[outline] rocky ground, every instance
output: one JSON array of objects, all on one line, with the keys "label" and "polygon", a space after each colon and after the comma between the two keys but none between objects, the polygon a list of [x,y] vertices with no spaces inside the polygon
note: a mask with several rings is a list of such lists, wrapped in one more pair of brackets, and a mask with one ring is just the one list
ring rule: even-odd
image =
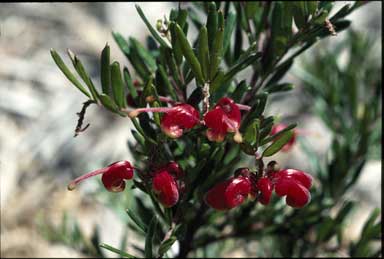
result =
[{"label": "rocky ground", "polygon": [[[1,257],[84,257],[81,253],[63,244],[50,242],[44,238],[38,225],[39,217],[59,225],[64,211],[79,220],[80,227],[87,235],[91,235],[94,224],[101,225],[101,241],[115,246],[119,244],[122,234],[122,226],[117,216],[109,209],[101,206],[101,202],[89,195],[97,187],[91,183],[85,184],[75,192],[66,192],[66,186],[69,180],[83,172],[97,168],[113,161],[131,158],[124,143],[131,137],[129,120],[122,119],[94,106],[88,110],[86,120],[92,123],[90,128],[78,137],[72,138],[77,119],[76,115],[85,99],[71,85],[56,67],[49,53],[50,48],[55,48],[63,57],[67,47],[79,55],[94,78],[98,81],[98,56],[107,41],[111,47],[111,56],[122,63],[126,61],[111,37],[111,31],[117,31],[125,35],[133,35],[142,41],[147,34],[146,27],[138,16],[133,3],[2,3],[0,9],[0,153],[1,189]],[[380,207],[381,173],[381,161],[370,161],[366,167],[362,177],[352,196],[357,195],[363,200],[361,212],[352,220],[348,230],[352,239],[359,233],[362,224],[373,207]],[[362,30],[369,28],[381,32],[381,3],[373,3],[356,13],[355,26]],[[319,120],[310,116],[301,116],[302,127],[317,131],[323,134],[309,140],[317,147],[319,153],[326,152],[329,136]],[[174,4],[165,2],[139,3],[152,23],[163,16]],[[295,164],[304,156],[298,147],[289,154],[285,155],[279,159]],[[241,248],[227,256],[242,256],[248,250]],[[277,111],[285,116],[284,109],[277,107]],[[297,100],[292,97],[286,101],[292,104]]]}]

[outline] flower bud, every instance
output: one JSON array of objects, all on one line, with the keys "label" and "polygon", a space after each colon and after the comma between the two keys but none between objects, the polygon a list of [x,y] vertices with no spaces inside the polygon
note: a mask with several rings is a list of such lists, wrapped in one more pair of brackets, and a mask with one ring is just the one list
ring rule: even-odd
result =
[{"label": "flower bud", "polygon": [[153,190],[157,197],[160,202],[166,208],[174,206],[178,201],[179,197],[179,192],[177,184],[174,178],[170,173],[165,170],[161,170],[156,172],[152,180],[152,186]]},{"label": "flower bud", "polygon": [[213,208],[219,210],[228,210],[237,206],[243,203],[246,198],[247,198],[251,191],[251,182],[248,178],[241,176],[233,177],[223,182],[217,184],[207,192],[204,199],[207,204]]}]

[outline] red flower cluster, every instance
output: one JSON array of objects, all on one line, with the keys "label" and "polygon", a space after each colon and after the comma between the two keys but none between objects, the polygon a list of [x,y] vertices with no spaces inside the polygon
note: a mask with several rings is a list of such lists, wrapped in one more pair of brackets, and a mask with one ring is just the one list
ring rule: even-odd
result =
[{"label": "red flower cluster", "polygon": [[[184,184],[182,181],[184,174],[182,170],[176,162],[171,161],[166,165],[156,170],[151,174],[152,182],[152,188],[161,203],[166,207],[172,207],[179,201],[179,190],[183,190]],[[102,182],[106,189],[111,192],[122,192],[125,188],[125,180],[129,180],[133,178],[133,173],[134,169],[128,161],[118,161],[104,168],[93,171],[81,176],[70,182],[68,186],[68,190],[73,190],[79,182],[91,177],[102,174]]]},{"label": "red flower cluster", "polygon": [[286,196],[286,204],[295,208],[300,208],[309,203],[311,197],[309,191],[312,184],[312,177],[307,173],[294,169],[286,169],[276,172],[269,173],[266,177],[262,177],[256,180],[256,176],[247,169],[240,169],[235,174],[235,176],[227,180],[216,185],[205,194],[205,202],[214,209],[221,210],[227,210],[235,207],[243,203],[249,195],[252,197],[257,197],[259,202],[264,205],[269,204],[273,189],[279,197]]},{"label": "red flower cluster", "polygon": [[[242,138],[239,130],[241,119],[240,109],[248,110],[251,108],[244,105],[236,104],[232,99],[224,97],[220,99],[213,109],[207,112],[204,116],[204,123],[207,127],[207,137],[210,141],[223,142],[226,134],[231,132],[235,133],[234,138],[235,142],[242,142]],[[191,129],[200,123],[200,114],[193,106],[183,103],[173,103],[173,107],[145,108],[140,108],[128,113],[131,118],[138,116],[141,112],[162,112],[164,114],[161,120],[161,129],[166,135],[172,138],[180,138],[186,129]],[[162,97],[162,101],[167,101],[165,97]],[[173,102],[168,99],[169,104]]]}]

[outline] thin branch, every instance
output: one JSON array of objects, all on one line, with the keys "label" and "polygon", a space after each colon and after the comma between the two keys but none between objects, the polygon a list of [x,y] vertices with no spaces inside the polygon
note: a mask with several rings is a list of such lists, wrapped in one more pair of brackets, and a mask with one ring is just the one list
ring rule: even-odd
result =
[{"label": "thin branch", "polygon": [[80,133],[85,131],[90,125],[89,123],[84,127],[82,127],[85,116],[86,111],[87,107],[93,103],[97,103],[96,102],[92,100],[89,100],[85,102],[84,101],[81,111],[76,114],[79,116],[79,117],[75,130],[74,138],[75,136],[76,138],[79,134]]}]

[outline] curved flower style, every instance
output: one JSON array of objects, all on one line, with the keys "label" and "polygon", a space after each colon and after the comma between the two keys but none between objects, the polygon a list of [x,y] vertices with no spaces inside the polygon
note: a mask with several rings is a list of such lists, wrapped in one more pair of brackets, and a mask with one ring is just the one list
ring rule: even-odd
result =
[{"label": "curved flower style", "polygon": [[97,175],[102,174],[102,182],[104,186],[108,191],[113,192],[122,192],[125,188],[125,181],[123,180],[128,180],[133,178],[133,173],[134,169],[132,165],[127,161],[120,161],[113,163],[108,166],[104,168],[93,171],[81,176],[70,182],[68,186],[68,190],[71,190],[75,189],[77,184],[82,181],[86,179]]},{"label": "curved flower style", "polygon": [[168,136],[172,138],[179,138],[183,134],[185,129],[191,129],[200,122],[199,117],[199,112],[192,106],[188,104],[183,103],[181,104],[177,104],[172,107],[147,108],[140,108],[133,111],[128,114],[132,118],[137,116],[143,112],[163,112],[164,114],[161,120],[161,128],[164,133]]},{"label": "curved flower style", "polygon": [[[295,144],[298,133],[297,129],[293,129],[293,133],[291,139],[285,144],[281,150],[281,151],[286,152],[287,152],[292,149],[293,145]],[[285,129],[288,125],[287,125],[283,123],[279,123],[279,124],[274,125],[270,133],[270,135],[273,135]],[[276,140],[280,137],[278,137],[274,140]]]},{"label": "curved flower style", "polygon": [[220,99],[213,109],[205,114],[204,119],[205,124],[208,128],[206,135],[210,141],[221,142],[224,140],[225,136],[228,132],[235,132],[234,140],[237,142],[242,142],[242,138],[239,130],[241,119],[241,115],[239,107],[232,99],[225,97]]},{"label": "curved flower style", "polygon": [[204,198],[205,202],[210,206],[215,209],[220,210],[228,210],[233,208],[243,203],[246,198],[247,198],[251,191],[251,182],[249,178],[242,176],[233,177],[223,182],[219,183],[207,192]]}]

